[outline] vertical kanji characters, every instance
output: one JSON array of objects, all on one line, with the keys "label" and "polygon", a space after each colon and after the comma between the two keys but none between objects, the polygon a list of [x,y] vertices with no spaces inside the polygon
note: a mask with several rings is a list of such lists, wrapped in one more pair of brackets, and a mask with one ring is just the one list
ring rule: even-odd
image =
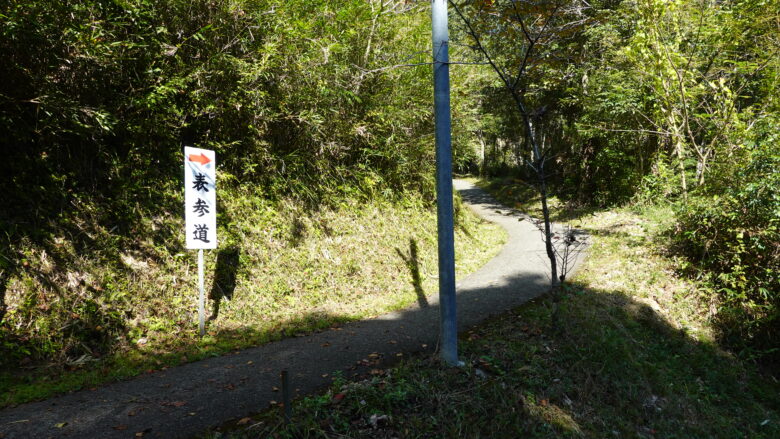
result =
[{"label": "vertical kanji characters", "polygon": [[195,177],[194,184],[192,188],[198,191],[208,192],[206,177],[203,173],[198,173]]},{"label": "vertical kanji characters", "polygon": [[185,179],[184,183],[185,197],[184,209],[185,213],[185,232],[187,248],[192,249],[213,249],[217,247],[218,231],[216,220],[217,207],[216,202],[216,161],[213,151],[189,147],[185,147],[184,153]]},{"label": "vertical kanji characters", "polygon": [[199,240],[206,243],[209,243],[208,236],[208,232],[209,230],[207,224],[195,224],[194,237],[195,240]]},{"label": "vertical kanji characters", "polygon": [[199,217],[202,217],[209,212],[208,204],[203,200],[200,197],[193,206],[193,213],[197,213]]}]

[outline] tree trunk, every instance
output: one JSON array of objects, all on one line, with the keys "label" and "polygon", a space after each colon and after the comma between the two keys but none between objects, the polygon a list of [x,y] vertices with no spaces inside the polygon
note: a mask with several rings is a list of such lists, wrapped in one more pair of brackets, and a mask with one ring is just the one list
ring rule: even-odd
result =
[{"label": "tree trunk", "polygon": [[684,201],[687,201],[687,181],[685,173],[685,166],[684,162],[685,156],[683,137],[679,126],[674,115],[671,111],[668,118],[669,125],[672,132],[672,140],[674,143],[674,150],[677,156],[679,170],[681,178],[681,185]]},{"label": "tree trunk", "polygon": [[486,165],[485,161],[486,159],[485,152],[485,140],[481,131],[479,131],[477,135],[480,146],[480,160],[479,173],[480,177],[485,177],[485,172]]}]

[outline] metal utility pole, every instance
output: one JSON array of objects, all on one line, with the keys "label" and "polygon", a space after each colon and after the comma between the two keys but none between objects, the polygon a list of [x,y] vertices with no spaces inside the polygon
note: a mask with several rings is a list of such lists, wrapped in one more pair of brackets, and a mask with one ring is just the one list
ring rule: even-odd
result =
[{"label": "metal utility pole", "polygon": [[446,364],[453,366],[458,365],[457,340],[454,242],[451,131],[448,40],[448,23],[447,0],[432,0],[432,18],[434,90],[435,137],[436,147],[438,236],[440,319],[441,357]]}]

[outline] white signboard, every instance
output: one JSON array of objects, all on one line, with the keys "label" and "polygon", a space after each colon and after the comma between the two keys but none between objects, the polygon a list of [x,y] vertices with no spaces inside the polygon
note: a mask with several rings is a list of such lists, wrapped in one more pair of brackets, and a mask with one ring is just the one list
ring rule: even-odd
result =
[{"label": "white signboard", "polygon": [[216,204],[216,164],[214,151],[190,147],[184,147],[185,216],[186,246],[189,249],[215,249],[217,245]]}]

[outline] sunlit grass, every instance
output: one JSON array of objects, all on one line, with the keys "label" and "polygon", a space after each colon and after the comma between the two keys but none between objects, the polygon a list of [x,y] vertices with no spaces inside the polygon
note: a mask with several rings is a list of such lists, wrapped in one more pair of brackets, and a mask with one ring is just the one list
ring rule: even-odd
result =
[{"label": "sunlit grass", "polygon": [[[310,211],[293,202],[272,203],[240,194],[223,196],[219,250],[205,252],[207,336],[200,338],[197,332],[197,289],[196,252],[188,251],[170,254],[151,240],[143,244],[146,248],[124,256],[135,265],[122,271],[86,257],[76,270],[89,274],[89,279],[114,279],[112,286],[128,309],[132,309],[132,317],[110,355],[73,366],[50,365],[3,373],[0,377],[1,405],[15,404],[142,373],[300,334],[410,306],[419,300],[419,294],[437,294],[436,233],[436,211],[412,199],[399,203],[376,201],[365,203],[346,202],[337,207]],[[458,209],[456,239],[456,270],[459,277],[477,269],[499,251],[506,238],[504,230],[476,218],[468,209]],[[20,292],[37,284],[19,279],[9,290]],[[419,284],[415,286],[412,267],[419,273]]]}]

